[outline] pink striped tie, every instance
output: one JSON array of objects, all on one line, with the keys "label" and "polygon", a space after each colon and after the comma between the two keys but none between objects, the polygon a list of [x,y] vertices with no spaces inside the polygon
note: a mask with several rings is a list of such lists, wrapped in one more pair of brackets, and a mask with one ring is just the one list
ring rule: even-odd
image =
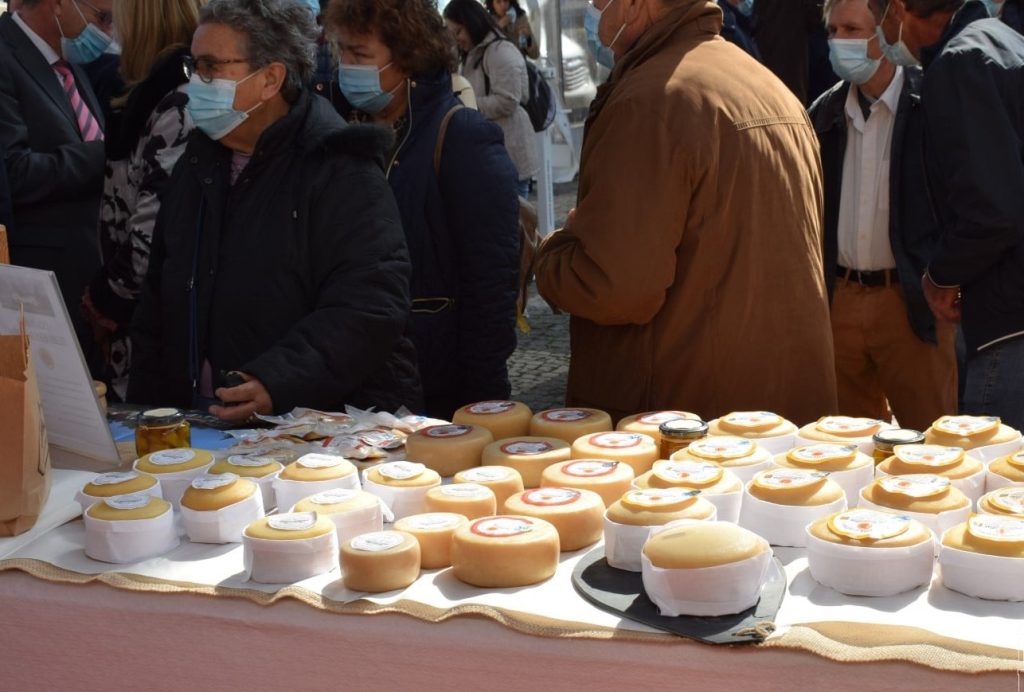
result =
[{"label": "pink striped tie", "polygon": [[66,61],[61,60],[53,64],[54,69],[60,77],[76,118],[79,129],[85,142],[98,140],[102,141],[104,136],[99,124],[82,98],[76,85],[76,81],[70,66]]}]

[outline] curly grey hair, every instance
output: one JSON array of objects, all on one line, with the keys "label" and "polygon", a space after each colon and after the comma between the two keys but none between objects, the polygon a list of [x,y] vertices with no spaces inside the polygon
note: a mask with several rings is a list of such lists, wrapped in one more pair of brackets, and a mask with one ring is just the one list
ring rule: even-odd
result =
[{"label": "curly grey hair", "polygon": [[299,0],[212,0],[201,9],[200,24],[219,23],[244,35],[247,40],[246,57],[251,66],[260,68],[275,62],[285,66],[287,74],[282,90],[283,98],[293,103],[305,85],[310,82],[315,65],[318,29],[309,6]]}]

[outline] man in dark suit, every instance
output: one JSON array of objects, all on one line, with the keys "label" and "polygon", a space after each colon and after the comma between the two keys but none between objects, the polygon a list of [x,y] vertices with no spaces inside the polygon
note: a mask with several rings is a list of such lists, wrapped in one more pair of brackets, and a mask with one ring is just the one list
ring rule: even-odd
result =
[{"label": "man in dark suit", "polygon": [[10,236],[11,261],[15,264],[54,271],[86,357],[94,367],[95,346],[91,331],[81,316],[79,307],[85,286],[99,268],[97,221],[105,164],[102,110],[82,69],[70,61],[84,62],[112,33],[111,8],[114,0],[24,0],[18,11],[0,16],[0,145],[9,178],[15,223]]}]

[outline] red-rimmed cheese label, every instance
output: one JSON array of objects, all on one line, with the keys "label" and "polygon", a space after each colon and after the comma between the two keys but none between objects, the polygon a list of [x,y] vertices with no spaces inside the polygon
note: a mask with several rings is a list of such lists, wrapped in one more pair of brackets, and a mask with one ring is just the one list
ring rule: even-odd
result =
[{"label": "red-rimmed cheese label", "polygon": [[856,446],[850,445],[828,444],[815,444],[792,449],[787,454],[787,459],[792,462],[808,465],[822,464],[840,460],[854,459],[858,450]]},{"label": "red-rimmed cheese label", "polygon": [[470,531],[477,535],[490,538],[501,538],[514,536],[526,533],[533,530],[535,522],[519,517],[497,516],[479,519],[470,526]]},{"label": "red-rimmed cheese label", "polygon": [[297,465],[311,469],[319,469],[332,468],[341,465],[344,460],[342,457],[315,453],[311,453],[303,456],[297,460]]},{"label": "red-rimmed cheese label", "polygon": [[192,480],[191,487],[200,490],[213,490],[233,484],[240,477],[233,473],[224,473],[222,474],[209,474],[198,477]]},{"label": "red-rimmed cheese label", "polygon": [[576,477],[587,478],[606,476],[614,473],[618,467],[619,462],[615,461],[593,460],[577,460],[563,465],[560,470],[563,474]]},{"label": "red-rimmed cheese label", "polygon": [[695,456],[716,461],[740,459],[752,455],[756,448],[755,443],[747,439],[730,436],[712,436],[693,442],[687,447],[687,451]]},{"label": "red-rimmed cheese label", "polygon": [[491,415],[505,413],[515,408],[515,402],[509,401],[487,401],[480,402],[466,406],[465,409],[468,413],[479,415]]},{"label": "red-rimmed cheese label", "polygon": [[93,485],[101,486],[106,485],[113,485],[127,482],[138,478],[139,474],[133,471],[127,471],[125,472],[112,472],[99,475],[93,478],[90,482]]},{"label": "red-rimmed cheese label", "polygon": [[687,412],[670,410],[668,411],[663,411],[647,413],[637,418],[635,422],[647,425],[659,426],[666,422],[679,419],[697,419],[696,416]]},{"label": "red-rimmed cheese label", "polygon": [[297,512],[293,513],[279,514],[268,517],[267,522],[268,526],[276,530],[289,531],[301,531],[313,528],[316,524],[317,516],[315,512]]},{"label": "red-rimmed cheese label", "polygon": [[558,506],[567,505],[577,501],[581,497],[581,493],[577,490],[569,488],[547,487],[542,487],[526,491],[521,495],[521,499],[525,503],[536,506]]},{"label": "red-rimmed cheese label", "polygon": [[668,483],[679,483],[697,485],[708,485],[718,482],[724,476],[724,469],[715,464],[704,462],[683,460],[673,461],[656,462],[653,469],[653,475]]},{"label": "red-rimmed cheese label", "polygon": [[782,417],[774,413],[763,411],[745,411],[741,412],[733,412],[722,417],[719,421],[720,426],[726,429],[745,431],[756,431],[770,429],[777,426],[783,422]]},{"label": "red-rimmed cheese label", "polygon": [[978,514],[971,517],[968,521],[968,531],[975,537],[991,541],[1013,543],[1024,542],[1024,519],[1016,517]]},{"label": "red-rimmed cheese label", "polygon": [[905,464],[926,467],[944,467],[959,463],[964,457],[964,450],[959,447],[950,447],[937,445],[917,444],[910,445],[899,445],[894,448],[895,456]]},{"label": "red-rimmed cheese label", "polygon": [[444,530],[450,529],[458,526],[461,522],[460,515],[456,515],[451,513],[429,513],[408,517],[405,521],[410,528],[423,531]]},{"label": "red-rimmed cheese label", "polygon": [[146,493],[133,493],[135,494],[121,495],[104,499],[106,505],[114,509],[123,510],[130,510],[139,509],[148,506],[154,498],[150,495]]},{"label": "red-rimmed cheese label", "polygon": [[194,451],[190,449],[172,449],[170,450],[164,450],[154,453],[149,456],[149,462],[155,465],[162,466],[168,466],[186,463],[194,459],[196,455]]},{"label": "red-rimmed cheese label", "polygon": [[473,429],[470,425],[454,425],[433,426],[427,428],[420,432],[426,436],[432,438],[449,438],[460,437],[469,434]]},{"label": "red-rimmed cheese label", "polygon": [[590,436],[586,441],[594,446],[605,449],[627,449],[636,447],[642,444],[645,436],[637,433],[611,432],[600,433]]},{"label": "red-rimmed cheese label", "polygon": [[1024,469],[1024,449],[1008,457],[1007,461],[1010,465],[1020,469]]},{"label": "red-rimmed cheese label", "polygon": [[425,465],[416,462],[402,461],[383,463],[376,467],[380,475],[385,478],[393,480],[409,480],[418,477],[424,473],[426,469]]},{"label": "red-rimmed cheese label", "polygon": [[995,507],[1005,512],[1012,514],[1024,516],[1024,486],[1010,486],[995,491],[988,496],[988,502]]},{"label": "red-rimmed cheese label", "polygon": [[405,538],[402,534],[392,531],[382,531],[362,534],[352,539],[350,545],[352,549],[369,552],[382,552],[393,549],[401,545],[405,542]]},{"label": "red-rimmed cheese label", "polygon": [[753,484],[765,489],[787,489],[807,487],[821,483],[830,476],[827,472],[796,469],[784,469],[774,469],[758,473],[753,480]]},{"label": "red-rimmed cheese label", "polygon": [[624,504],[646,509],[660,509],[694,500],[701,493],[697,490],[678,488],[669,488],[665,489],[646,489],[632,490],[625,494],[621,500]]},{"label": "red-rimmed cheese label", "polygon": [[951,484],[949,479],[931,474],[909,474],[898,476],[891,476],[882,478],[877,481],[881,488],[888,492],[916,498],[923,498],[938,495],[948,490]]},{"label": "red-rimmed cheese label", "polygon": [[361,492],[355,489],[341,488],[336,488],[318,493],[310,497],[310,501],[319,505],[332,505],[339,504],[351,501]]},{"label": "red-rimmed cheese label", "polygon": [[459,478],[465,481],[480,483],[496,482],[505,480],[513,476],[513,470],[499,467],[485,467],[487,466],[469,469],[460,473]]},{"label": "red-rimmed cheese label", "polygon": [[443,495],[448,497],[460,499],[479,499],[485,497],[492,496],[493,492],[489,489],[483,486],[473,483],[462,483],[442,486],[439,492]]},{"label": "red-rimmed cheese label", "polygon": [[230,455],[227,460],[228,464],[233,466],[249,468],[253,468],[265,466],[273,464],[279,464],[280,462],[272,457],[256,455]]},{"label": "red-rimmed cheese label", "polygon": [[857,540],[872,540],[876,541],[894,537],[905,533],[910,527],[911,518],[906,515],[889,513],[870,509],[852,509],[835,515],[828,520],[828,528],[836,535]]},{"label": "red-rimmed cheese label", "polygon": [[561,423],[578,422],[593,417],[593,413],[587,410],[566,408],[568,409],[552,409],[541,413],[541,418],[550,422]]},{"label": "red-rimmed cheese label", "polygon": [[984,434],[998,428],[1001,422],[1000,418],[991,416],[946,416],[933,423],[933,430],[947,434],[968,437]]},{"label": "red-rimmed cheese label", "polygon": [[821,419],[814,425],[818,431],[828,434],[846,437],[862,437],[871,436],[881,428],[881,422],[875,419],[857,417],[837,416],[828,416]]},{"label": "red-rimmed cheese label", "polygon": [[554,446],[547,442],[539,441],[514,441],[502,445],[499,449],[506,454],[521,456],[542,454],[553,450]]}]

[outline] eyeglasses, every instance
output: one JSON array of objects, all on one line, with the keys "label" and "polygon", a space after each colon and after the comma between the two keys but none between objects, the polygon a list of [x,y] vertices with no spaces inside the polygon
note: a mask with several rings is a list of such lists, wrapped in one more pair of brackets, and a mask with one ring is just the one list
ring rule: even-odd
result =
[{"label": "eyeglasses", "polygon": [[218,67],[230,64],[248,63],[247,59],[223,59],[221,60],[203,57],[197,58],[190,56],[183,56],[183,72],[187,79],[191,79],[193,75],[197,75],[201,81],[208,84],[212,82],[214,78],[214,71]]},{"label": "eyeglasses", "polygon": [[106,28],[109,28],[113,26],[113,14],[109,11],[99,9],[85,0],[73,0],[79,5],[83,5],[92,11],[98,24]]}]

